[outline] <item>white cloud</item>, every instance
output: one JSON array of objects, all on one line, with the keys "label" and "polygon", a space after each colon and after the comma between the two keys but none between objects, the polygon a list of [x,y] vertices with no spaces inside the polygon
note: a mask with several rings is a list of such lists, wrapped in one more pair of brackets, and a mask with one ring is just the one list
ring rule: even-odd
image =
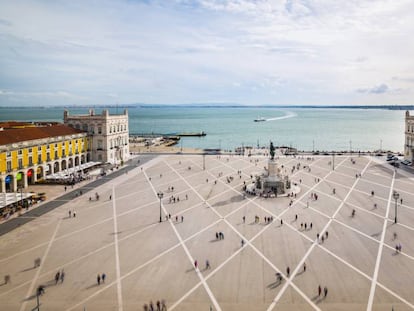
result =
[{"label": "white cloud", "polygon": [[414,93],[409,79],[414,69],[414,42],[410,40],[414,26],[414,2],[406,0],[398,1],[377,0],[323,1],[291,0],[287,1],[245,0],[109,1],[100,1],[99,6],[79,0],[68,2],[42,2],[27,0],[17,5],[11,2],[2,3],[2,16],[0,23],[0,86],[4,90],[0,95],[0,106],[6,104],[15,97],[28,104],[68,102],[76,103],[87,100],[92,104],[120,102],[183,103],[213,101],[239,102],[245,104],[263,103],[276,104],[371,104],[368,94],[375,92],[377,104],[409,103]]}]

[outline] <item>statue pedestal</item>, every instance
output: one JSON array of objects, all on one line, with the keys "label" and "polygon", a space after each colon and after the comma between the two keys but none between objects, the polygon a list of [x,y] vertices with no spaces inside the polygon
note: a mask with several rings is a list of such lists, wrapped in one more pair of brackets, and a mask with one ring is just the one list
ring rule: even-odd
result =
[{"label": "statue pedestal", "polygon": [[278,167],[277,168],[277,163],[273,160],[269,160],[268,165],[268,176],[271,177],[278,177],[280,175],[280,171]]}]

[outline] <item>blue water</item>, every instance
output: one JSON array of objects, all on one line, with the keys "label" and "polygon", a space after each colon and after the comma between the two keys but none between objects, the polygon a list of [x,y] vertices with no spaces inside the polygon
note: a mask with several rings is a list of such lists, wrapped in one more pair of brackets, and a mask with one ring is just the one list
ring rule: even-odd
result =
[{"label": "blue water", "polygon": [[[403,151],[404,141],[404,117],[405,111],[397,110],[373,109],[289,108],[192,108],[163,107],[145,108],[129,108],[129,127],[130,133],[150,133],[207,132],[207,137],[187,137],[182,139],[182,147],[234,149],[239,146],[245,146],[268,145],[271,140],[276,145],[282,145],[291,146],[303,150],[327,150],[346,151],[351,149],[355,151],[377,150],[381,147],[386,150]],[[13,120],[40,121],[38,120],[62,122],[64,108],[0,108],[0,121]],[[88,109],[71,109],[69,114],[86,114]],[[123,109],[110,108],[110,113],[122,113]],[[264,122],[252,122],[259,117],[268,119]],[[95,113],[100,113],[102,109],[96,109]]]}]

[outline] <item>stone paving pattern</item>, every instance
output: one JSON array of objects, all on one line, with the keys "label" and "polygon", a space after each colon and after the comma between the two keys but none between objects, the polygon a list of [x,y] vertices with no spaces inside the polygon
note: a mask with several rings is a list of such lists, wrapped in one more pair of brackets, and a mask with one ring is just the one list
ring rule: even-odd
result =
[{"label": "stone paving pattern", "polygon": [[[292,180],[301,186],[301,191],[289,208],[290,198],[267,199],[242,195],[243,182],[251,183],[251,176],[262,171],[268,160],[264,157],[206,156],[204,171],[202,155],[171,155],[158,157],[102,184],[81,197],[60,199],[64,204],[0,237],[0,278],[9,273],[12,282],[0,285],[0,310],[33,310],[36,305],[36,288],[41,284],[45,286],[45,294],[40,296],[41,310],[143,310],[143,304],[165,299],[168,310],[281,310],[402,310],[414,310],[414,178],[374,158],[360,157],[336,156],[333,171],[330,157],[299,158],[281,157],[277,160],[290,174]],[[398,224],[394,224],[394,190],[398,191],[403,202],[398,201]],[[55,285],[54,275],[64,268],[65,282]],[[163,223],[159,223],[159,204],[158,191],[163,191],[162,206]],[[329,288],[327,296],[318,296],[318,285]],[[97,274],[107,274],[105,283],[97,284]],[[89,196],[97,191],[101,199],[89,201]],[[42,259],[39,267],[34,268],[34,260],[37,256]],[[216,240],[216,232],[223,232],[224,239]],[[264,217],[271,216],[274,222],[265,224]],[[396,253],[395,245],[400,243],[403,251]],[[277,281],[275,275],[280,272],[284,280]],[[69,210],[76,211],[76,217],[69,217]],[[326,236],[328,231],[328,238],[317,240],[316,235]],[[311,193],[318,194],[318,200],[312,200]],[[170,204],[171,196],[181,199]],[[204,268],[207,258],[212,268]],[[260,217],[259,223],[254,223],[255,215]],[[290,172],[300,162],[301,168]],[[306,231],[300,224],[307,222]],[[193,267],[196,259],[199,268]],[[170,213],[171,220],[164,219]]]}]

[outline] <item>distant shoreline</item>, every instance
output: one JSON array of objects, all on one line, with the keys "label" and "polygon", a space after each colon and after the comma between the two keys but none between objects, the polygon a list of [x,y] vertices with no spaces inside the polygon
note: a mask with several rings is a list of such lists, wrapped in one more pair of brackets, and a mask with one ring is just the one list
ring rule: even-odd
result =
[{"label": "distant shoreline", "polygon": [[183,109],[190,108],[250,108],[265,109],[272,108],[295,109],[299,108],[304,109],[304,108],[311,109],[371,109],[394,110],[414,110],[414,105],[363,105],[326,105],[328,106],[320,105],[248,105],[226,104],[210,104],[206,103],[206,104],[139,104],[113,105],[83,105],[61,106],[0,106],[0,109],[48,109],[52,108],[73,109],[109,108],[116,108],[120,109],[129,108],[185,108]]}]

